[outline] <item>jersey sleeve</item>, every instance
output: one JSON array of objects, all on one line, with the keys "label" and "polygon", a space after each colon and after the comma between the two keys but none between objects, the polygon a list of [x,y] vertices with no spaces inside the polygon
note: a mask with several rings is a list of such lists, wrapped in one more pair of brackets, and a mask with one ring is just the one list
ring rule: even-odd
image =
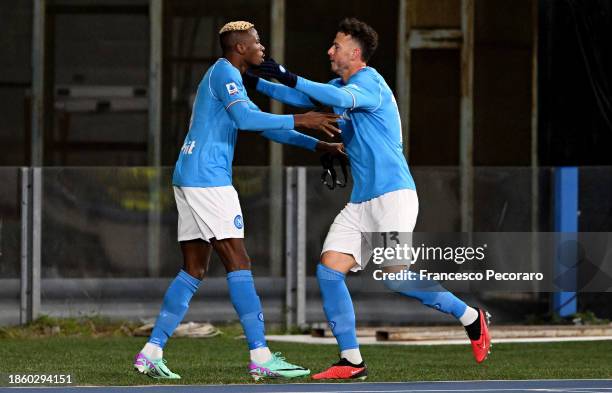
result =
[{"label": "jersey sleeve", "polygon": [[307,95],[301,92],[281,84],[270,82],[260,77],[257,86],[257,91],[282,103],[296,107],[303,108],[312,108],[316,106]]},{"label": "jersey sleeve", "polygon": [[[301,133],[292,129],[290,130],[270,130],[262,131],[260,135],[267,139],[278,143],[290,145],[314,151],[319,140],[310,136]],[[260,111],[259,107],[251,101],[249,101],[249,107],[254,110]]]},{"label": "jersey sleeve", "polygon": [[239,72],[232,67],[221,63],[217,63],[210,76],[209,83],[210,92],[213,96],[215,98],[222,102],[226,110],[232,105],[236,104],[238,102],[248,102],[250,100],[242,83],[242,79]]},{"label": "jersey sleeve", "polygon": [[230,66],[219,65],[213,71],[209,79],[210,83],[210,93],[217,99],[222,102],[223,106],[239,129],[244,130],[260,131],[280,129],[287,130],[294,128],[294,120],[292,115],[279,115],[271,114],[259,111],[255,105],[249,98],[242,83],[242,79],[239,72]]},{"label": "jersey sleeve", "polygon": [[309,150],[314,151],[319,140],[310,136],[301,133],[295,130],[269,130],[261,133],[261,135],[268,139],[281,144],[285,144],[294,146],[302,148]]},{"label": "jersey sleeve", "polygon": [[327,84],[319,83],[311,81],[302,77],[298,77],[296,89],[317,100],[326,105],[342,108],[351,109],[374,109],[380,104],[381,94],[381,87],[379,82],[372,76],[369,75],[364,77],[360,76],[357,77],[347,85],[337,87],[333,81]]},{"label": "jersey sleeve", "polygon": [[382,99],[382,87],[380,81],[373,75],[369,73],[362,73],[364,74],[359,74],[348,84],[341,88],[353,96],[353,108],[356,108],[372,110],[380,106]]}]

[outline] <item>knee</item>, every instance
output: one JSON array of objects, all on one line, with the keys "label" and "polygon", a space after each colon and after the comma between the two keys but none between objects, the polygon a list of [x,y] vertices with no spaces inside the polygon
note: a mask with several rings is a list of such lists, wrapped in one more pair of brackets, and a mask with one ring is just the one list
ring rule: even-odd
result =
[{"label": "knee", "polygon": [[316,271],[316,275],[319,282],[322,280],[335,281],[343,281],[345,278],[345,274],[341,272],[324,265],[325,264],[319,264]]},{"label": "knee", "polygon": [[326,251],[321,256],[321,264],[329,267],[330,264],[332,264],[333,260],[332,252]]},{"label": "knee", "polygon": [[207,270],[205,266],[186,266],[184,269],[189,275],[199,280],[203,280],[206,276]]},{"label": "knee", "polygon": [[321,264],[327,268],[346,274],[354,267],[358,265],[357,264],[355,258],[351,255],[338,252],[334,251],[325,251],[321,256]]}]

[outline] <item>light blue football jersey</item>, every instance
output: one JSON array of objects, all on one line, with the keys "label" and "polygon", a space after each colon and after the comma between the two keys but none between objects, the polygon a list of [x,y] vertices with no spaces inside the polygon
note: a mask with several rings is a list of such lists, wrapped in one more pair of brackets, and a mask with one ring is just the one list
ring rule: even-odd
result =
[{"label": "light blue football jersey", "polygon": [[[237,136],[238,128],[253,130],[291,130],[294,124],[292,115],[275,115],[257,111],[257,107],[249,98],[243,85],[240,72],[226,58],[220,58],[208,69],[199,85],[193,106],[189,129],[179,155],[173,175],[173,184],[177,186],[194,187],[210,187],[232,185],[232,164]],[[300,139],[312,149],[317,140],[301,135]],[[288,131],[285,137],[295,136],[295,131]],[[259,112],[246,115],[249,110]],[[243,124],[236,123],[245,118]],[[232,118],[229,111],[235,111]]]},{"label": "light blue football jersey", "polygon": [[369,200],[390,192],[402,189],[417,189],[403,154],[401,121],[397,104],[392,92],[381,75],[372,67],[365,67],[350,77],[346,84],[339,78],[333,80],[328,83],[345,90],[352,95],[352,106],[348,108],[334,107],[334,112],[343,116],[339,124],[342,131],[342,139],[350,159],[351,172],[354,182],[351,198],[352,204]]}]

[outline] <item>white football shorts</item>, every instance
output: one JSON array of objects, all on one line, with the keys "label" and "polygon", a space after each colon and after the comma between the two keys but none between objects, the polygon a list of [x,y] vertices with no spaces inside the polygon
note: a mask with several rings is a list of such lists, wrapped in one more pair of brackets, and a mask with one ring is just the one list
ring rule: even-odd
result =
[{"label": "white football shorts", "polygon": [[178,241],[194,240],[199,238],[208,241],[212,238],[219,240],[229,238],[244,238],[244,222],[237,192],[234,187],[230,186],[199,188],[201,187],[173,187],[178,213]]},{"label": "white football shorts", "polygon": [[[353,255],[358,265],[350,270],[357,271],[364,269],[372,254],[372,248],[369,240],[365,237],[363,233],[382,232],[390,232],[411,233],[414,229],[417,218],[419,205],[416,190],[403,189],[384,194],[376,198],[360,203],[348,203],[336,217],[330,228],[322,249],[322,254],[327,251],[334,251]],[[362,240],[366,246],[362,248]],[[368,255],[362,255],[363,251]]]}]

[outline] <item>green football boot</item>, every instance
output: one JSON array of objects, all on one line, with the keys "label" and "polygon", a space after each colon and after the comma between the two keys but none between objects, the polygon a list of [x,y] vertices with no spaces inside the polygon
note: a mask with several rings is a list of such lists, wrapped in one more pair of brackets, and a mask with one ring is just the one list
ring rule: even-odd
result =
[{"label": "green football boot", "polygon": [[169,370],[164,359],[155,360],[151,360],[144,355],[143,353],[139,353],[136,357],[134,361],[134,368],[139,372],[148,376],[152,378],[159,379],[181,379],[180,375],[176,374]]},{"label": "green football boot", "polygon": [[310,374],[310,370],[290,363],[286,362],[284,357],[282,357],[280,352],[278,352],[273,354],[272,358],[267,362],[260,364],[251,361],[248,366],[248,371],[255,381],[257,381],[263,378],[293,378],[305,376]]}]

